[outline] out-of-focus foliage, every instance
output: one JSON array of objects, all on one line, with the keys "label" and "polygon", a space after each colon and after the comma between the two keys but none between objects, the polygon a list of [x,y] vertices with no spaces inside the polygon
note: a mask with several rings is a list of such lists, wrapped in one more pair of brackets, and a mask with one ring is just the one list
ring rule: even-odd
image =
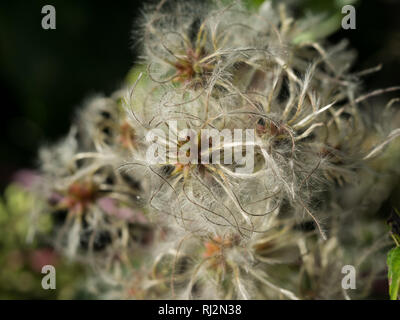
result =
[{"label": "out-of-focus foliage", "polygon": [[[47,216],[41,217],[40,230],[41,237],[36,237],[32,243],[27,243],[26,238],[28,233],[29,223],[28,214],[34,205],[34,199],[29,193],[17,184],[11,184],[5,191],[3,196],[0,200],[0,264],[1,268],[0,277],[0,299],[69,299],[77,297],[81,294],[78,290],[83,270],[77,264],[69,264],[61,257],[55,253],[51,246],[45,244],[45,236],[50,230],[52,223]],[[46,275],[41,273],[42,267],[49,264],[55,266],[56,270],[56,278],[57,290],[44,290],[41,285],[42,277]]]},{"label": "out-of-focus foliage", "polygon": [[397,300],[400,286],[400,247],[396,247],[389,252],[387,261],[388,267],[389,288],[389,292],[391,300]]},{"label": "out-of-focus foliage", "polygon": [[389,291],[390,298],[393,300],[398,300],[398,294],[400,287],[400,212],[396,209],[395,209],[388,221],[391,228],[391,235],[393,239],[397,246],[391,250],[388,254],[387,261],[388,269]]}]

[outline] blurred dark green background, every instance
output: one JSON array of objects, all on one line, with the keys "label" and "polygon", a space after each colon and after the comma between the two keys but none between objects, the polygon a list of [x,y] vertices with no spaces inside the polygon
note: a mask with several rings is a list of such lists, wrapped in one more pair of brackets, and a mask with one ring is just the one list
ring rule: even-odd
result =
[{"label": "blurred dark green background", "polygon": [[[1,118],[3,122],[0,127],[1,132],[0,147],[0,183],[2,188],[6,185],[12,173],[19,168],[33,165],[38,146],[44,142],[53,141],[67,132],[72,120],[74,110],[88,95],[101,92],[107,94],[119,87],[133,63],[135,55],[132,49],[131,31],[134,18],[139,12],[140,1],[110,1],[106,2],[96,1],[0,1],[0,58]],[[41,8],[46,4],[52,4],[56,9],[56,30],[43,30],[41,26]]]}]

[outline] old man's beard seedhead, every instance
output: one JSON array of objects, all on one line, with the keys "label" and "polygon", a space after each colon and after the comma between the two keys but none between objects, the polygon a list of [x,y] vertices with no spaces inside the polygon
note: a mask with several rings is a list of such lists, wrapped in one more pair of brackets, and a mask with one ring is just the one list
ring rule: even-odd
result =
[{"label": "old man's beard seedhead", "polygon": [[[61,209],[67,216],[56,231],[58,247],[96,267],[112,287],[104,296],[131,298],[271,298],[306,299],[347,297],[340,287],[340,267],[349,251],[345,237],[356,237],[360,229],[371,225],[357,214],[357,224],[350,228],[341,224],[348,218],[347,212],[358,212],[355,205],[344,208],[342,187],[362,198],[362,181],[373,168],[386,173],[398,158],[397,138],[400,132],[393,124],[381,129],[360,106],[375,93],[361,95],[358,76],[348,73],[354,56],[343,41],[333,47],[323,42],[300,41],[307,28],[315,28],[314,20],[293,19],[285,5],[274,6],[267,0],[257,12],[252,12],[236,1],[229,4],[162,1],[145,11],[141,27],[135,33],[141,40],[143,65],[134,69],[135,82],[107,98],[96,96],[84,105],[68,138],[57,146],[41,150],[42,170],[45,183],[46,210],[56,216]],[[396,152],[385,153],[390,142]],[[369,245],[360,241],[359,251]],[[366,270],[365,275],[374,275],[376,271]]]}]

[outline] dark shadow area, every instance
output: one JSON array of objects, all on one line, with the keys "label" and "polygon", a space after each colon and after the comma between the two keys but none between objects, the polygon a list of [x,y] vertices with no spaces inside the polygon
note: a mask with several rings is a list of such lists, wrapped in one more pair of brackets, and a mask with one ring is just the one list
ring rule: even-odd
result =
[{"label": "dark shadow area", "polygon": [[[97,93],[109,94],[120,85],[135,60],[136,55],[132,48],[131,30],[142,5],[140,1],[120,1],[116,2],[88,1],[19,1],[2,1],[0,5],[0,79],[2,120],[0,146],[0,185],[3,189],[13,172],[20,167],[34,166],[38,146],[47,142],[53,142],[67,133],[75,110],[87,96]],[[42,15],[41,10],[45,4],[52,4],[56,9],[56,30],[44,30],[41,26]]]}]

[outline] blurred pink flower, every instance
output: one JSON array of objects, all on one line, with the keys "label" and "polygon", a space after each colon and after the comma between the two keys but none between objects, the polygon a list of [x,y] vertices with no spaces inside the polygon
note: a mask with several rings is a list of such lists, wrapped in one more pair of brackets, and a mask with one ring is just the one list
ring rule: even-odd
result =
[{"label": "blurred pink flower", "polygon": [[119,207],[116,200],[111,198],[105,197],[97,201],[98,205],[108,214],[113,215],[121,219],[126,220],[133,223],[135,222],[145,224],[149,222],[141,210],[136,210],[126,207]]},{"label": "blurred pink flower", "polygon": [[58,255],[56,254],[54,250],[47,248],[44,248],[35,250],[30,254],[29,259],[30,265],[33,270],[40,273],[44,265],[51,265],[55,266],[58,263],[59,259]]},{"label": "blurred pink flower", "polygon": [[39,173],[33,170],[25,169],[21,169],[16,172],[13,176],[12,181],[16,182],[18,184],[27,189],[29,189],[41,180],[42,178]]}]

